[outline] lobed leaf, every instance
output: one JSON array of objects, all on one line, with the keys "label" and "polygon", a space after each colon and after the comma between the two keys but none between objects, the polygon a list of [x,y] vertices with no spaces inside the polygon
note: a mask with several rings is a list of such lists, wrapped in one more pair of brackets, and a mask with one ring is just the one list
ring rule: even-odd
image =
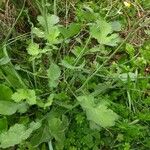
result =
[{"label": "lobed leaf", "polygon": [[30,43],[27,49],[28,54],[34,56],[38,55],[40,51],[39,50],[39,45],[36,43]]},{"label": "lobed leaf", "polygon": [[59,66],[53,63],[52,63],[47,71],[48,76],[49,80],[49,86],[52,88],[58,87],[57,86],[59,82],[59,78],[61,74],[61,70],[60,70]]},{"label": "lobed leaf", "polygon": [[115,30],[119,30],[118,28],[120,27],[112,27],[111,23],[107,23],[106,21],[101,19],[102,20],[99,20],[90,27],[90,33],[93,38],[97,39],[97,41],[101,44],[107,45],[110,46],[117,46],[117,45],[120,41],[119,35],[117,34],[112,34],[114,28],[114,32]]},{"label": "lobed leaf", "polygon": [[40,126],[41,124],[38,122],[31,122],[28,128],[25,125],[21,124],[16,124],[13,126],[11,126],[9,130],[4,132],[0,134],[0,147],[3,148],[7,148],[12,146],[16,146],[14,145],[19,144],[30,137],[31,133],[35,130],[37,130]]},{"label": "lobed leaf", "polygon": [[18,89],[17,92],[16,92],[12,95],[12,99],[16,102],[20,102],[24,100],[26,100],[26,101],[29,105],[33,105],[36,104],[36,98],[35,91],[34,90],[26,89]]},{"label": "lobed leaf", "polygon": [[94,101],[94,97],[90,96],[81,96],[77,98],[82,108],[85,110],[86,114],[88,120],[93,122],[100,126],[105,128],[110,127],[115,125],[115,121],[118,120],[118,115],[110,109],[108,109],[106,105],[104,104],[106,103],[104,103],[97,105],[99,106],[95,105]]},{"label": "lobed leaf", "polygon": [[0,100],[4,100],[7,101],[11,100],[11,97],[13,93],[11,89],[8,87],[2,84],[0,84]]}]

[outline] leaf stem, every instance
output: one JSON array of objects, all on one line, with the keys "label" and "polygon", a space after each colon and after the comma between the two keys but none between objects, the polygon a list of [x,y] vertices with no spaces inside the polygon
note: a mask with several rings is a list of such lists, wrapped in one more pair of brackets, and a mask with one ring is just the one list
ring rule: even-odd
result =
[{"label": "leaf stem", "polygon": [[80,53],[75,60],[74,66],[76,66],[82,57],[85,51],[85,50],[87,47],[91,39],[91,34],[88,39],[87,40],[87,41],[84,47]]},{"label": "leaf stem", "polygon": [[54,15],[57,15],[57,0],[54,0]]}]

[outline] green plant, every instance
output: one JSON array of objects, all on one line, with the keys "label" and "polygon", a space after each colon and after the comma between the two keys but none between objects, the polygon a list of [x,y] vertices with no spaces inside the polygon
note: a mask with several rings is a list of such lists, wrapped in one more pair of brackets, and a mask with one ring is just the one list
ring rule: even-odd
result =
[{"label": "green plant", "polygon": [[[143,6],[141,1],[132,4],[133,11],[127,10],[125,4],[117,0],[110,5],[109,2],[104,1],[100,2],[93,1],[84,3],[79,0],[77,4],[71,1],[65,3],[65,9],[60,8],[64,3],[55,0],[54,2],[41,0],[35,2],[40,12],[36,20],[32,18],[27,10],[23,12],[24,5],[15,23],[1,45],[0,58],[0,147],[4,149],[9,149],[13,148],[19,150],[29,149],[42,150],[51,149],[64,150],[75,150],[80,149],[87,150],[92,149],[96,150],[101,149],[114,149],[122,150],[137,149],[146,150],[150,147],[149,138],[150,125],[149,108],[150,103],[149,96],[149,72],[147,72],[150,57],[149,52],[150,47],[148,40],[139,47],[134,45],[133,39],[138,31],[144,31],[148,21],[141,25],[144,19],[148,17],[148,13],[144,16],[140,18],[136,18],[136,22],[131,22],[131,27],[125,38],[123,37],[127,24],[126,16],[115,11],[129,11],[129,16],[135,15],[135,11]],[[18,19],[24,13],[31,28],[30,37],[24,36],[24,40],[20,40],[20,36],[15,39],[9,39]],[[74,18],[69,18],[69,13],[74,13]],[[61,13],[65,13],[65,17],[59,17]],[[148,35],[143,33],[146,41]],[[70,23],[63,23],[67,20],[71,20]],[[16,0],[13,4],[17,5]],[[98,9],[100,4],[101,11]],[[9,40],[14,41],[10,44]]]}]

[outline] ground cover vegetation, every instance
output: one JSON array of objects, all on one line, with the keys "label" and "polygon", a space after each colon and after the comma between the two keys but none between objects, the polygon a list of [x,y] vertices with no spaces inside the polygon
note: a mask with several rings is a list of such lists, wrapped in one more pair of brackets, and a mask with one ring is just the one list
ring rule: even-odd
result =
[{"label": "ground cover vegetation", "polygon": [[150,4],[149,0],[134,0],[130,1],[116,0],[37,0],[24,0],[20,1],[16,0],[1,0],[0,3],[0,109],[0,149],[17,150],[123,150],[146,150],[150,149],[150,64]]}]

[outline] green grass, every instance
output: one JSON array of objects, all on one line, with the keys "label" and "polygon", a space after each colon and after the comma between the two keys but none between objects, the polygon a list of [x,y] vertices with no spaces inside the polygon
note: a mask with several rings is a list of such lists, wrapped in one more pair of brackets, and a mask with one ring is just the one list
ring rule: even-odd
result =
[{"label": "green grass", "polygon": [[150,21],[150,6],[148,0],[122,1],[117,0],[111,1],[84,1],[78,0],[74,1],[54,0],[38,0],[34,1],[26,0],[19,3],[16,0],[8,1],[3,0],[0,4],[0,40],[1,38],[0,49],[0,149],[35,150],[108,150],[147,150],[150,146],[150,113],[149,109],[150,103]]}]

